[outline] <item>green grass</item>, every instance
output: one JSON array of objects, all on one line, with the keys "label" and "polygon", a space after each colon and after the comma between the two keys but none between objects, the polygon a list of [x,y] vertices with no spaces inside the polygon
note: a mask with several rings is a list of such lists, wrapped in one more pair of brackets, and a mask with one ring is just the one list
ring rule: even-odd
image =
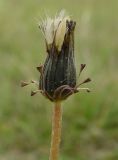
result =
[{"label": "green grass", "polygon": [[51,127],[51,122],[52,104],[39,94],[31,99],[29,90],[34,89],[34,86],[30,86],[24,89],[20,89],[20,81],[33,79],[38,81],[39,75],[35,68],[38,64],[43,63],[46,56],[45,50],[45,46],[42,35],[38,28],[38,22],[42,16],[44,16],[45,10],[48,14],[53,15],[58,11],[64,8],[70,13],[77,22],[75,37],[75,51],[77,71],[79,72],[79,67],[81,63],[86,63],[87,67],[80,80],[89,76],[93,79],[89,86],[92,91],[90,94],[85,93],[81,93],[73,96],[63,103],[64,108],[63,119],[63,125],[61,149],[61,156],[60,160],[114,160],[118,159],[118,102],[117,98],[118,86],[118,44],[118,23],[117,18],[118,12],[117,8],[118,4],[117,0],[110,1],[106,0],[101,1],[89,0],[78,1],[72,0],[61,0],[57,1],[51,0],[42,0],[38,1],[28,0],[22,1],[24,0],[17,1],[13,0],[9,1],[5,0],[1,0],[0,3],[0,86],[0,160],[47,160],[49,154]]}]

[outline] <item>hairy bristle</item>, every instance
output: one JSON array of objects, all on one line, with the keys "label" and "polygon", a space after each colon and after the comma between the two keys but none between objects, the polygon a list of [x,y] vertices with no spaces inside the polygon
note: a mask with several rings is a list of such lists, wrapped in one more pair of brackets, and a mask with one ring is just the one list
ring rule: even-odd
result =
[{"label": "hairy bristle", "polygon": [[49,17],[48,17],[44,20],[40,22],[39,26],[45,38],[46,42],[48,45],[52,44],[55,39],[55,44],[59,51],[60,49],[61,51],[61,47],[63,43],[65,34],[67,29],[66,26],[66,21],[71,19],[69,17],[69,15],[68,17],[63,9],[57,16],[56,15],[54,19],[53,19]]}]

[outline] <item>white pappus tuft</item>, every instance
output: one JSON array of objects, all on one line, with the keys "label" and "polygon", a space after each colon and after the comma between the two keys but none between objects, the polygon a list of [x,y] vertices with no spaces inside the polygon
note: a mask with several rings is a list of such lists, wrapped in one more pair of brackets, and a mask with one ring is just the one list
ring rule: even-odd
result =
[{"label": "white pappus tuft", "polygon": [[69,15],[68,17],[63,9],[58,15],[57,14],[53,20],[52,18],[48,17],[44,20],[40,22],[39,26],[43,34],[47,44],[49,47],[54,41],[55,43],[55,44],[58,50],[60,51],[63,43],[65,34],[67,29],[66,27],[66,23],[67,19],[68,21],[70,20]]}]

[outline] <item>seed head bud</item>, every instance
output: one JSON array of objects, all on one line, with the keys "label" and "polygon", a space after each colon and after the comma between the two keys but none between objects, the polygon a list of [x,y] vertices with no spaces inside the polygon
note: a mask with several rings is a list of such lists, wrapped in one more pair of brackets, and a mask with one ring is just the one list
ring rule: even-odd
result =
[{"label": "seed head bud", "polygon": [[[44,20],[40,22],[39,27],[43,34],[45,39],[47,55],[44,65],[39,65],[37,68],[40,74],[40,76],[39,85],[36,81],[32,80],[28,83],[23,81],[21,83],[21,87],[23,87],[33,83],[37,86],[38,85],[38,90],[33,91],[31,92],[31,96],[35,95],[38,91],[39,92],[44,96],[50,100],[54,102],[65,100],[67,98],[71,95],[75,93],[77,93],[81,90],[85,90],[88,92],[90,91],[89,88],[80,88],[80,86],[91,81],[90,77],[86,79],[82,82],[78,84],[76,84],[76,72],[74,54],[74,34],[76,23],[77,22],[73,21],[68,15],[67,16],[64,10],[62,10],[58,15],[53,18],[48,17]],[[81,72],[83,71],[86,65],[87,64],[81,64],[79,74],[78,78],[79,77],[80,77]]]},{"label": "seed head bud", "polygon": [[[52,98],[52,101],[57,101],[62,100],[66,98],[73,93],[73,89],[76,85],[76,73],[74,55],[74,31],[76,23],[72,19],[71,21],[68,15],[67,17],[63,11],[60,14],[53,19],[49,18],[43,21],[40,25],[40,27],[44,35],[46,41],[47,49],[48,47],[47,54],[47,58],[46,58],[40,79],[39,89],[44,91],[46,94],[44,95],[47,95]],[[64,87],[66,84],[66,88]]]}]

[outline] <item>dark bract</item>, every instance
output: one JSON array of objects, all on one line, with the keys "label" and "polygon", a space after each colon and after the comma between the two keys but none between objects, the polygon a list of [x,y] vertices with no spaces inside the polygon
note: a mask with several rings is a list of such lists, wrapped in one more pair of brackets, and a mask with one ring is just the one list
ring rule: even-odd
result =
[{"label": "dark bract", "polygon": [[61,50],[59,52],[58,50],[56,45],[55,44],[55,40],[48,51],[47,49],[47,53],[48,52],[46,60],[42,69],[42,73],[40,77],[40,82],[39,89],[43,91],[44,91],[44,93],[50,100],[55,101],[61,100],[65,99],[74,92],[74,89],[73,89],[76,85],[76,73],[74,55],[74,30],[76,23],[73,21],[67,21],[66,24],[67,31],[65,34],[65,35]]}]

